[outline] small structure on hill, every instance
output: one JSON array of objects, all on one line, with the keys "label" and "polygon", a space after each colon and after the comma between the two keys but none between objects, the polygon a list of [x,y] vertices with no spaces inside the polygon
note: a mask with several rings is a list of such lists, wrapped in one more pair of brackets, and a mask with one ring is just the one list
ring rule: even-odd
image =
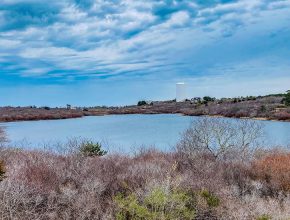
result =
[{"label": "small structure on hill", "polygon": [[191,103],[196,104],[201,103],[202,99],[199,97],[195,97],[191,99]]}]

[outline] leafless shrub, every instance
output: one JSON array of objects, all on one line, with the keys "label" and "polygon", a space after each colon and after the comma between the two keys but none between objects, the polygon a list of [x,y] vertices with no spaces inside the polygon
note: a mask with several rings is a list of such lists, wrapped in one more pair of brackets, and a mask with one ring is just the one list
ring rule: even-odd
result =
[{"label": "leafless shrub", "polygon": [[[225,220],[230,219],[244,220],[251,219],[287,219],[290,217],[289,213],[290,201],[289,197],[282,202],[280,200],[273,198],[263,199],[257,194],[249,194],[243,197],[235,197],[231,192],[227,192],[229,193],[226,200],[224,204],[226,208],[225,212],[221,213],[222,217],[220,218]],[[262,216],[266,216],[269,218],[262,218]]]},{"label": "leafless shrub", "polygon": [[208,155],[213,158],[221,160],[238,159],[243,160],[247,159],[258,146],[258,142],[262,136],[262,128],[260,124],[251,120],[235,120],[229,121],[229,119],[204,117],[193,121],[189,129],[184,132],[179,143],[177,145],[177,151],[190,157],[193,158],[199,155]]},{"label": "leafless shrub", "polygon": [[0,127],[0,147],[4,145],[4,143],[6,143],[8,141],[5,131],[3,127]]},{"label": "leafless shrub", "polygon": [[277,151],[271,152],[261,158],[257,159],[252,163],[251,170],[251,174],[253,179],[260,181],[262,185],[261,190],[264,196],[275,196],[282,192],[286,193],[290,191],[290,167],[289,169],[290,161],[290,155],[289,151],[284,150],[279,152]]},{"label": "leafless shrub", "polygon": [[290,113],[285,111],[281,112],[279,112],[274,114],[273,116],[277,119],[280,120],[289,120],[290,118]]}]

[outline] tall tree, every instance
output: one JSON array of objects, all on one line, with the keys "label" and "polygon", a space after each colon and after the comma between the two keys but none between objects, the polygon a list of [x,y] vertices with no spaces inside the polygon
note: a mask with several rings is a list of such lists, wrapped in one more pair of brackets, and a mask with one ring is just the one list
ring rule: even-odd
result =
[{"label": "tall tree", "polygon": [[288,90],[284,99],[284,102],[286,106],[290,106],[290,90]]}]

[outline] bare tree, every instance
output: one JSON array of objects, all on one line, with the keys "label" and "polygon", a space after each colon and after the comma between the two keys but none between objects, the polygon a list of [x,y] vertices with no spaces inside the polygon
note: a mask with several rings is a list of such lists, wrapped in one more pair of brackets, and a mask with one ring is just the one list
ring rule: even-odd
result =
[{"label": "bare tree", "polygon": [[236,158],[245,159],[251,152],[257,148],[262,137],[263,131],[261,124],[253,120],[232,119],[203,117],[193,121],[189,129],[184,132],[181,139],[177,145],[177,150],[188,155],[193,157],[202,154],[207,154],[217,159],[225,159]]}]

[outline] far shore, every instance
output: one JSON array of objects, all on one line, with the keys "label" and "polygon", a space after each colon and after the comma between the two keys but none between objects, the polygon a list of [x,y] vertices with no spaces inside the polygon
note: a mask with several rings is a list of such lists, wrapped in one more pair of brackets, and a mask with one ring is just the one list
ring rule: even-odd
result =
[{"label": "far shore", "polygon": [[54,120],[78,118],[89,116],[119,115],[134,114],[179,114],[187,116],[201,116],[220,117],[235,118],[259,120],[290,122],[290,107],[287,107],[281,104],[282,97],[272,96],[268,96],[262,97],[233,101],[231,99],[224,101],[211,101],[204,103],[198,103],[191,101],[177,102],[173,101],[142,102],[142,105],[137,105],[118,107],[100,107],[78,108],[56,108],[42,107],[38,108],[33,106],[27,107],[0,107],[0,122],[30,121],[47,120]]},{"label": "far shore", "polygon": [[34,106],[22,107],[0,107],[0,122],[28,121],[45,120],[51,120],[77,118],[88,116],[119,115],[132,114],[180,114],[190,116],[207,116],[216,117],[239,118],[248,118],[256,120],[283,121],[290,122],[290,106],[286,106],[284,101],[285,97],[285,94],[273,94],[275,95],[259,96],[253,96],[234,98],[227,98],[217,99],[209,97],[205,97],[201,98],[197,97],[190,100],[186,100],[182,102],[176,102],[175,100],[163,101],[140,101],[135,105],[115,107],[102,106],[90,107],[73,107],[70,105],[61,108],[39,107]]}]

